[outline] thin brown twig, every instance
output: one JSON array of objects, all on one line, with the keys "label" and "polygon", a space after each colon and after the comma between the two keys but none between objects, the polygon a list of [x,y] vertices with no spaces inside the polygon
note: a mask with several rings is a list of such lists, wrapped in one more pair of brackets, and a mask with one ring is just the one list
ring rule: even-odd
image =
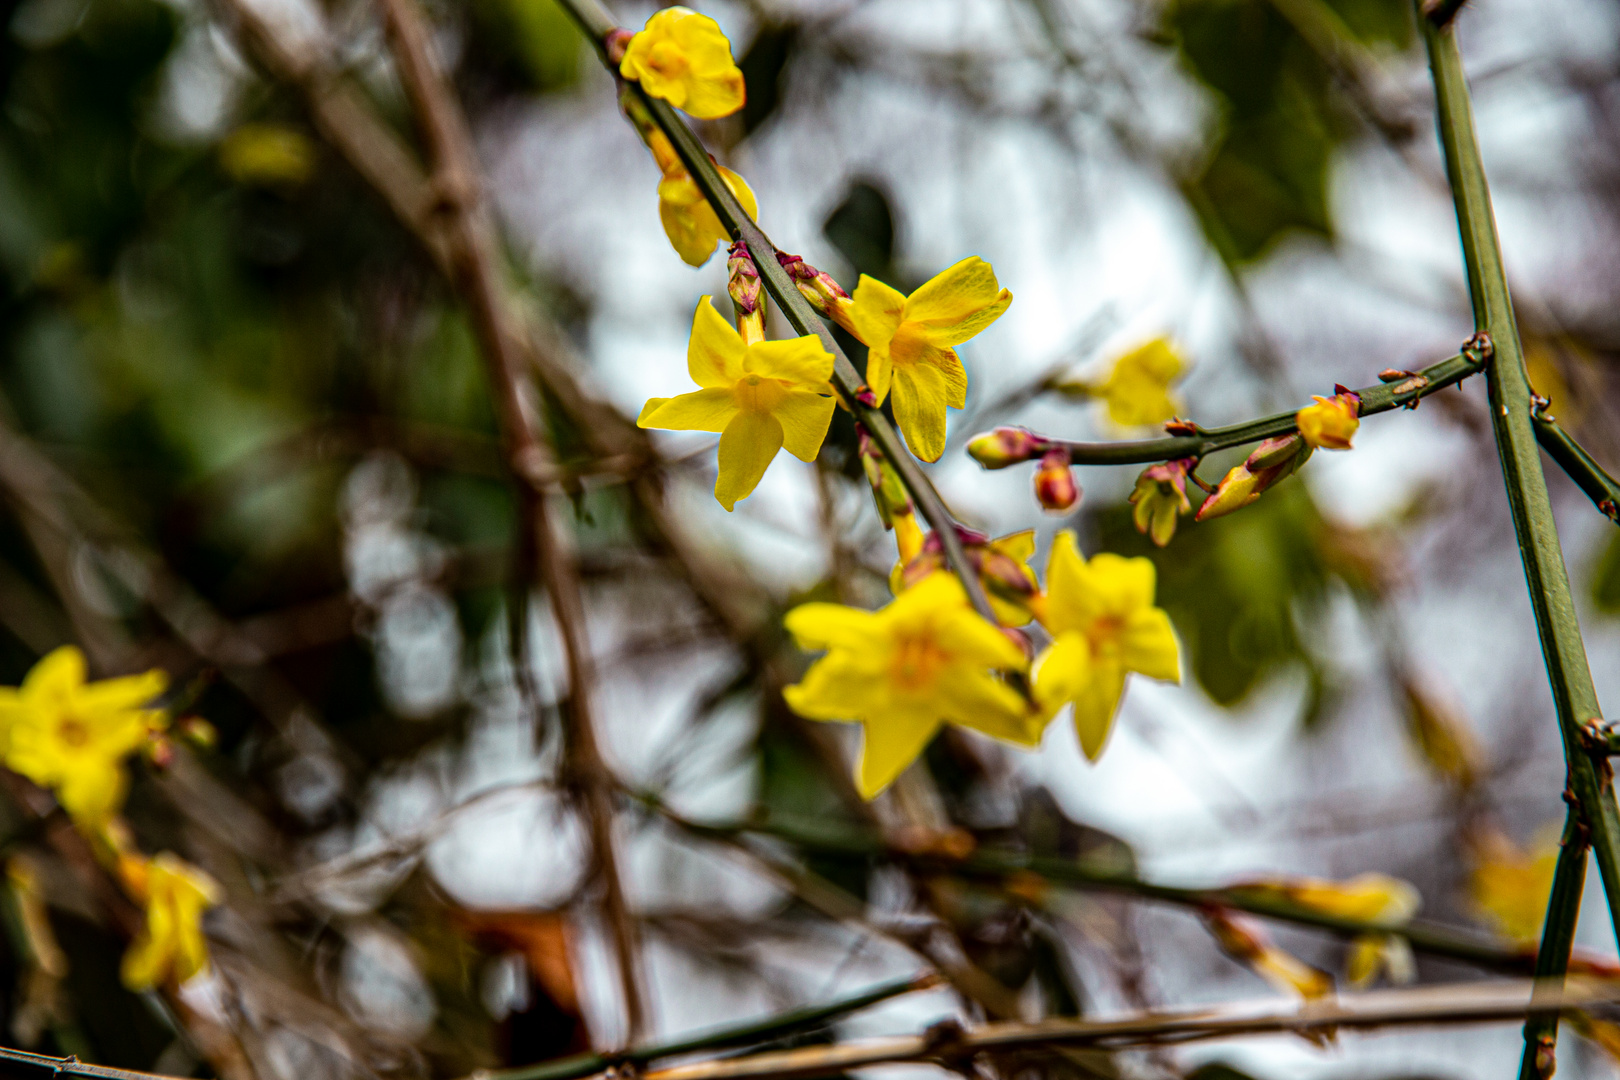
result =
[{"label": "thin brown twig", "polygon": [[552,453],[539,434],[543,428],[530,395],[521,323],[515,318],[496,233],[484,195],[480,168],[461,106],[434,55],[429,29],[413,0],[381,0],[393,52],[432,167],[437,200],[434,210],[444,218],[452,283],[469,310],[487,367],[508,466],[520,488],[522,545],[547,594],[566,658],[569,691],[561,706],[566,728],[564,777],[581,795],[592,840],[595,872],[602,885],[607,927],[614,949],[626,1018],[625,1042],[634,1044],[645,1037],[646,1013],[641,982],[638,930],[628,908],[614,848],[612,781],[597,745],[592,710],[595,673],[585,626],[586,614],[574,553],[551,513],[546,485]]}]

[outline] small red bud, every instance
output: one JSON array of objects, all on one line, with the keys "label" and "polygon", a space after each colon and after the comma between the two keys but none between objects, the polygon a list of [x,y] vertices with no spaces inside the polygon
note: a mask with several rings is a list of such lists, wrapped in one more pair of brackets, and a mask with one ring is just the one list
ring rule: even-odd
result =
[{"label": "small red bud", "polygon": [[1058,448],[1049,451],[1042,457],[1040,467],[1035,476],[1034,483],[1036,498],[1045,509],[1055,512],[1066,512],[1077,504],[1081,496],[1081,492],[1073,477],[1069,454],[1066,449]]}]

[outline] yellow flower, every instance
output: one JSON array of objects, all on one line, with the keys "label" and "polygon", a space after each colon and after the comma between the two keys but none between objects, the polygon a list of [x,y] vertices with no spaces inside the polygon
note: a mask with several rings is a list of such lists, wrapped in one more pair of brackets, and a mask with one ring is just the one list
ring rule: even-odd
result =
[{"label": "yellow flower", "polygon": [[[682,167],[672,172],[666,172],[658,187],[660,219],[670,243],[685,262],[693,266],[701,266],[711,257],[717,245],[728,242],[730,237],[696,183]],[[749,217],[758,217],[757,201],[751,189],[737,173],[719,166],[718,171]]]},{"label": "yellow flower", "polygon": [[120,871],[127,889],[145,908],[145,925],[124,956],[121,971],[123,981],[131,990],[142,991],[170,981],[180,985],[205,970],[208,965],[208,949],[201,930],[202,913],[219,902],[221,887],[204,872],[165,852],[149,860],[134,855],[120,859]]},{"label": "yellow flower", "polygon": [[1150,560],[1101,553],[1088,562],[1078,552],[1073,533],[1063,531],[1055,537],[1047,571],[1045,600],[1038,615],[1054,639],[1036,663],[1034,693],[1048,720],[1067,703],[1073,703],[1073,719],[1082,749],[1092,762],[1099,757],[1124,691],[1127,673],[1135,672],[1157,679],[1180,681],[1178,646],[1167,613],[1153,605],[1156,573]]},{"label": "yellow flower", "polygon": [[1041,726],[1018,694],[991,674],[991,669],[1025,670],[1028,660],[1013,642],[969,607],[959,580],[947,573],[936,573],[910,588],[877,613],[829,603],[804,604],[789,612],[784,622],[802,650],[828,650],[797,684],[783,690],[788,706],[811,719],[857,721],[864,725],[864,743],[855,779],[862,797],[873,798],[925,749],[943,722],[952,722],[1025,747],[1037,743]]},{"label": "yellow flower", "polygon": [[1197,463],[1195,459],[1188,458],[1152,466],[1140,473],[1129,501],[1133,506],[1133,523],[1139,532],[1148,535],[1156,546],[1165,547],[1176,532],[1179,515],[1191,512],[1191,506],[1186,490],[1187,474]]},{"label": "yellow flower", "polygon": [[84,655],[74,646],[62,646],[39,660],[18,689],[0,687],[0,736],[6,766],[55,792],[57,799],[75,821],[90,828],[104,822],[121,807],[128,781],[121,762],[165,724],[163,712],[144,707],[164,691],[168,681],[162,670],[87,684]]},{"label": "yellow flower", "polygon": [[221,167],[236,181],[249,184],[298,186],[309,179],[316,166],[316,151],[313,142],[297,128],[282,124],[248,123],[237,128],[221,142],[218,153]]},{"label": "yellow flower", "polygon": [[1359,426],[1360,399],[1356,394],[1342,390],[1330,399],[1313,394],[1315,404],[1300,409],[1296,417],[1299,433],[1311,447],[1340,450],[1351,449],[1351,440]]},{"label": "yellow flower", "polygon": [[[1405,926],[1421,905],[1421,895],[1409,882],[1384,874],[1365,873],[1341,882],[1307,877],[1266,879],[1235,885],[1230,892],[1286,902],[1342,919],[1378,923],[1391,927]],[[1397,933],[1373,932],[1359,935],[1352,940],[1347,959],[1347,972],[1351,985],[1360,989],[1372,984],[1381,970],[1387,970],[1394,982],[1409,982],[1416,972],[1407,940]]]},{"label": "yellow flower", "polygon": [[714,308],[705,295],[697,307],[688,352],[689,373],[701,389],[671,398],[652,398],[646,403],[636,423],[643,428],[721,432],[718,451],[719,471],[714,496],[729,511],[753,490],[780,448],[807,462],[814,461],[825,438],[835,406],[827,385],[834,360],[815,336],[745,345],[739,333]]},{"label": "yellow flower", "polygon": [[1556,843],[1544,846],[1534,855],[1525,852],[1503,834],[1490,830],[1474,837],[1474,866],[1471,873],[1471,890],[1478,909],[1501,935],[1518,944],[1533,945],[1540,940],[1558,854]]},{"label": "yellow flower", "polygon": [[1177,416],[1177,404],[1169,392],[1169,386],[1184,370],[1186,365],[1171,341],[1165,337],[1159,337],[1121,356],[1114,364],[1107,378],[1090,391],[1105,401],[1110,419],[1116,424],[1126,427],[1156,425]]},{"label": "yellow flower", "polygon": [[735,113],[745,102],[744,77],[732,59],[729,42],[713,19],[677,5],[656,12],[630,41],[619,68],[622,77],[637,80],[649,95],[663,99],[698,119],[714,119]]},{"label": "yellow flower", "polygon": [[968,380],[954,347],[984,330],[1001,315],[1012,301],[1011,292],[1000,288],[990,264],[972,256],[943,271],[907,297],[886,284],[862,274],[849,312],[858,337],[869,347],[866,380],[880,405],[893,387],[894,413],[912,452],[927,462],[938,460],[945,448],[946,408],[963,408]]}]

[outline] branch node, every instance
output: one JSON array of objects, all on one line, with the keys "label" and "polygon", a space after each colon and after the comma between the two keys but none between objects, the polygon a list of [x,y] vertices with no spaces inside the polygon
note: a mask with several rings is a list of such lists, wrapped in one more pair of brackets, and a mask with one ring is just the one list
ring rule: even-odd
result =
[{"label": "branch node", "polygon": [[1493,341],[1488,333],[1482,330],[1477,332],[1461,346],[1460,353],[1472,363],[1475,368],[1482,369],[1490,362],[1494,355],[1495,349]]}]

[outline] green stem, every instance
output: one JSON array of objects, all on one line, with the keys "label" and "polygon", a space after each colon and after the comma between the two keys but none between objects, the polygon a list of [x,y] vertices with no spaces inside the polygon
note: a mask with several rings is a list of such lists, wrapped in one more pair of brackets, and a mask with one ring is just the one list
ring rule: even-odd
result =
[{"label": "green stem", "polygon": [[[1068,449],[1073,465],[1119,465],[1204,457],[1211,453],[1297,432],[1297,410],[1218,428],[1199,429],[1197,434],[1156,439],[1094,443],[1045,438],[1048,444]],[[1414,373],[1426,381],[1410,389],[1397,391],[1407,380],[1367,387],[1354,391],[1361,400],[1358,415],[1363,417],[1403,407],[1414,407],[1420,399],[1460,382],[1484,368],[1484,354],[1468,350]]]},{"label": "green stem", "polygon": [[[1561,985],[1568,968],[1584,888],[1587,857],[1587,832],[1573,806],[1567,817],[1534,970],[1538,987],[1554,980]],[[1524,1027],[1524,1049],[1521,1061],[1520,1080],[1544,1080],[1551,1075],[1558,1020],[1558,1012],[1531,1013]]]},{"label": "green stem", "polygon": [[[777,249],[735,198],[697,137],[667,102],[647,94],[636,82],[628,83],[664,134],[732,239],[745,241],[767,291],[795,331],[802,336],[815,335],[834,358],[833,383],[847,405],[893,465],[921,513],[941,540],[946,559],[959,578],[973,607],[988,621],[996,620],[982,585],[967,559],[955,522],[940,496],[880,409],[863,401],[864,380],[778,261]],[[620,28],[598,0],[559,0],[594,43],[605,65],[618,77],[607,48],[608,39]]]},{"label": "green stem", "polygon": [[1549,416],[1533,414],[1532,419],[1537,439],[1543,449],[1589,497],[1599,510],[1620,525],[1620,483],[1607,473],[1580,444]]},{"label": "green stem", "polygon": [[[1271,893],[1240,887],[1213,889],[1172,886],[1145,881],[1130,872],[1074,861],[983,848],[961,859],[902,851],[888,846],[880,835],[847,829],[805,828],[779,822],[720,825],[702,824],[668,813],[669,819],[692,834],[728,842],[743,834],[773,837],[799,850],[823,855],[892,862],[920,873],[949,873],[1005,885],[1034,877],[1035,882],[1073,889],[1112,892],[1194,908],[1218,905],[1351,937],[1374,933],[1402,935],[1416,950],[1498,971],[1523,974],[1530,972],[1535,958],[1530,952],[1497,945],[1468,932],[1428,923],[1379,921],[1339,917],[1287,901]],[[664,808],[654,796],[642,795],[639,799],[661,814]]]},{"label": "green stem", "polygon": [[929,973],[881,983],[824,1005],[804,1007],[662,1043],[636,1047],[615,1055],[584,1053],[552,1061],[510,1069],[480,1071],[476,1080],[580,1080],[616,1066],[633,1066],[638,1074],[646,1065],[659,1059],[697,1052],[768,1043],[789,1035],[818,1028],[833,1020],[895,997],[937,985],[938,978]]},{"label": "green stem", "polygon": [[[1466,79],[1452,27],[1425,20],[1420,0],[1415,4],[1428,52],[1435,91],[1437,120],[1453,194],[1477,330],[1489,335],[1495,348],[1486,373],[1490,413],[1516,533],[1564,747],[1573,810],[1587,827],[1599,865],[1611,917],[1620,938],[1620,818],[1606,768],[1602,777],[1582,735],[1583,723],[1602,716],[1590,673],[1539,456],[1533,419],[1535,405],[1525,366],[1502,259]],[[1572,854],[1559,860],[1552,889],[1555,897],[1579,896],[1575,878],[1585,873],[1583,862]],[[1550,1054],[1556,1027],[1528,1052]],[[1549,912],[1548,926],[1561,925],[1559,912]]]}]

